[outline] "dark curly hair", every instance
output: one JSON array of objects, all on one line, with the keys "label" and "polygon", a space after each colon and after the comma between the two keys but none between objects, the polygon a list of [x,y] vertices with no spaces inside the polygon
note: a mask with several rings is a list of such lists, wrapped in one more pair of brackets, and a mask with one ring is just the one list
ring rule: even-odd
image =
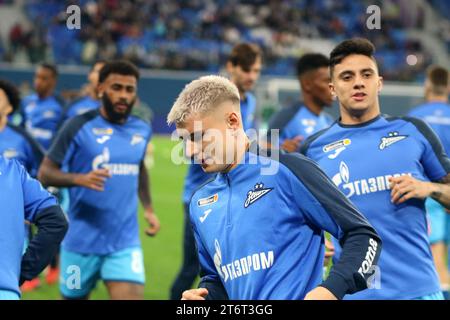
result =
[{"label": "dark curly hair", "polygon": [[13,109],[13,112],[17,111],[20,105],[20,95],[18,89],[11,83],[3,79],[0,79],[0,89],[4,91]]}]

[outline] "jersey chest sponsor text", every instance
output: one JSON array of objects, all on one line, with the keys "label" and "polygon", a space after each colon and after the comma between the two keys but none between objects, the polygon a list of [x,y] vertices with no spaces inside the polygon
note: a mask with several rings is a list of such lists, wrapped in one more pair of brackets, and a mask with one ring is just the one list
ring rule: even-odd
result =
[{"label": "jersey chest sponsor text", "polygon": [[249,274],[255,272],[268,269],[272,267],[274,263],[274,252],[272,251],[260,252],[248,255],[232,261],[232,262],[224,264],[222,262],[223,258],[218,240],[216,238],[215,243],[215,252],[213,260],[217,271],[223,280],[224,282],[231,281]]},{"label": "jersey chest sponsor text", "polygon": [[348,198],[349,198],[355,195],[357,196],[370,194],[387,190],[390,190],[390,183],[389,179],[393,177],[397,177],[405,175],[413,176],[411,173],[397,173],[377,176],[355,180],[351,181],[351,177],[349,168],[345,162],[341,160],[338,173],[332,176],[332,180],[336,186],[340,188],[346,196]]}]

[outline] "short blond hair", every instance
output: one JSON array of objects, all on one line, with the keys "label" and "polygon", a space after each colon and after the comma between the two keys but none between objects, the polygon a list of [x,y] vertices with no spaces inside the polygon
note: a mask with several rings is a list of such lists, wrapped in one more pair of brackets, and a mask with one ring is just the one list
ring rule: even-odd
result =
[{"label": "short blond hair", "polygon": [[167,122],[169,125],[173,123],[177,124],[181,124],[190,116],[196,114],[205,114],[211,111],[220,104],[226,101],[230,101],[239,105],[240,99],[238,88],[229,80],[222,76],[211,75],[201,77],[187,84],[179,95],[171,109],[167,117]]}]

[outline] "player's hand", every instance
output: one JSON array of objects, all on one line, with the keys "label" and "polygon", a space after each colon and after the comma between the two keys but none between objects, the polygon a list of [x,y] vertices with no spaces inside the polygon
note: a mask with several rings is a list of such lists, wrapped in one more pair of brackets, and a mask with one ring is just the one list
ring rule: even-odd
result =
[{"label": "player's hand", "polygon": [[149,236],[155,236],[158,232],[160,229],[160,223],[158,218],[154,212],[153,209],[149,208],[145,210],[144,215],[149,225],[149,226],[145,231],[145,233]]},{"label": "player's hand", "polygon": [[337,300],[337,299],[328,289],[319,286],[315,288],[306,295],[304,300]]},{"label": "player's hand", "polygon": [[183,292],[181,300],[205,300],[205,298],[208,294],[208,290],[205,288],[200,288],[196,289],[193,289],[187,290]]},{"label": "player's hand", "polygon": [[75,184],[79,186],[84,187],[98,191],[104,191],[104,186],[106,179],[112,177],[107,169],[98,169],[90,172],[86,174],[82,174],[78,175],[75,179]]},{"label": "player's hand", "polygon": [[335,249],[332,242],[326,239],[325,240],[325,247],[326,251],[325,252],[325,256],[324,265],[327,266],[329,262],[329,260],[333,257],[335,253]]},{"label": "player's hand", "polygon": [[299,150],[300,143],[302,142],[303,138],[302,136],[296,136],[296,137],[292,139],[288,139],[284,140],[281,146],[282,149],[288,152],[295,152]]},{"label": "player's hand", "polygon": [[393,177],[389,178],[391,189],[391,201],[396,204],[400,204],[410,199],[415,198],[424,199],[430,196],[433,190],[432,188],[432,184],[428,182],[418,180],[408,175],[397,177]]}]

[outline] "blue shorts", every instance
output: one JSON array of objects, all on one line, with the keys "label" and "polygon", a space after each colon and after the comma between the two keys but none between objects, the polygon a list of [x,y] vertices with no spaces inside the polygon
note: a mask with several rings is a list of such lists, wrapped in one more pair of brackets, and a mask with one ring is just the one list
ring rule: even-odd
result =
[{"label": "blue shorts", "polygon": [[145,274],[142,251],[141,247],[131,247],[106,255],[82,254],[61,249],[60,258],[60,291],[63,297],[73,299],[86,297],[95,287],[98,280],[109,281],[131,282],[141,284],[145,284]]},{"label": "blue shorts", "polygon": [[414,300],[445,300],[442,292],[441,291],[428,295],[413,299]]},{"label": "blue shorts", "polygon": [[16,292],[7,290],[0,290],[0,300],[20,300],[20,297]]},{"label": "blue shorts", "polygon": [[446,213],[445,209],[437,202],[431,198],[427,198],[425,204],[429,223],[430,227],[430,232],[429,239],[431,244],[439,242],[443,242],[450,243],[450,214]]}]

